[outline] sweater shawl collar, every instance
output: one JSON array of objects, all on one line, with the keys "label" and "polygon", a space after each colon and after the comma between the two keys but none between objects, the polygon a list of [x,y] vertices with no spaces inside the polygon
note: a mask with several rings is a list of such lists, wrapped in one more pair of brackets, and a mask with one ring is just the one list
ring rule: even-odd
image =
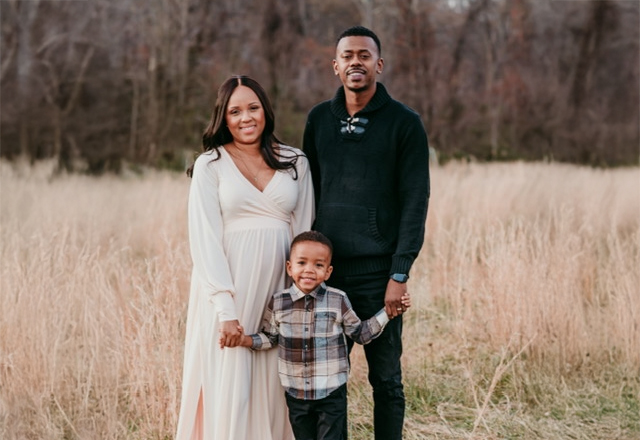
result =
[{"label": "sweater shawl collar", "polygon": [[[383,84],[378,82],[376,86],[376,92],[368,104],[356,114],[363,114],[375,111],[383,106],[392,99],[391,98]],[[346,109],[346,101],[344,89],[341,85],[338,89],[335,95],[330,102],[330,107],[333,114],[341,120],[347,120],[350,116]]]},{"label": "sweater shawl collar", "polygon": [[331,111],[340,121],[340,134],[343,140],[358,141],[362,140],[369,123],[370,119],[366,114],[375,112],[391,100],[391,98],[386,89],[381,83],[377,83],[376,92],[366,106],[351,118],[346,109],[346,100],[343,86],[338,89],[334,97],[330,102]]}]

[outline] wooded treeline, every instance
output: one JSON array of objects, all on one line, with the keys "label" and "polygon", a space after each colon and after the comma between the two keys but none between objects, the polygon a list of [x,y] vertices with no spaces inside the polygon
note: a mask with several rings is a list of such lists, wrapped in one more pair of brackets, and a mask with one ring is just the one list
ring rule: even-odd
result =
[{"label": "wooded treeline", "polygon": [[2,0],[1,7],[1,156],[8,158],[57,158],[63,170],[119,171],[124,163],[183,167],[185,151],[199,151],[201,134],[209,117],[218,84],[231,74],[249,74],[266,86],[276,109],[278,135],[286,142],[299,147],[306,114],[315,103],[331,97],[339,84],[331,69],[337,33],[356,23],[371,27],[381,38],[385,69],[381,79],[394,96],[421,113],[432,144],[441,158],[472,157],[481,160],[554,160],[597,165],[637,164],[640,144],[639,3],[635,1],[452,0],[95,0],[88,1]]}]

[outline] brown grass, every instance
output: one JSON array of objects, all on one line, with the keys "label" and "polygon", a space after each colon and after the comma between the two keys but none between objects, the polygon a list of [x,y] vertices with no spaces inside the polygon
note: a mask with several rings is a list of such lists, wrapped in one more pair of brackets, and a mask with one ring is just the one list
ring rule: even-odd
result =
[{"label": "brown grass", "polygon": [[[640,169],[597,170],[566,165],[517,163],[513,164],[452,164],[432,170],[432,195],[425,246],[411,274],[412,309],[405,317],[405,389],[407,396],[406,439],[633,439],[640,435]],[[171,439],[177,419],[187,294],[191,266],[186,239],[186,199],[189,181],[181,175],[149,172],[142,177],[51,176],[50,168],[1,165],[0,170],[0,439]],[[361,349],[355,349],[350,394],[350,418],[352,439],[371,439],[371,401]]]}]

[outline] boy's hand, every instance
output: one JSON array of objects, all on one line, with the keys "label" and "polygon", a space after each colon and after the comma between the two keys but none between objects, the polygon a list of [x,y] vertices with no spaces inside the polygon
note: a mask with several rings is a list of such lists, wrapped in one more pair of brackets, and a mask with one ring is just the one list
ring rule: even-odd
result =
[{"label": "boy's hand", "polygon": [[401,302],[404,309],[403,313],[404,312],[410,307],[411,307],[411,300],[409,292],[405,292],[405,293],[401,298]]}]

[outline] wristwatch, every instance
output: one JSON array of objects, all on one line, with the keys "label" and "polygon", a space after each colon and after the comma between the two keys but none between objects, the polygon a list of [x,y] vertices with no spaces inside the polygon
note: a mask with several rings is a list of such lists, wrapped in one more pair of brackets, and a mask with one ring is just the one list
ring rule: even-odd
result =
[{"label": "wristwatch", "polygon": [[409,278],[410,277],[406,274],[399,273],[395,273],[390,276],[390,279],[400,283],[406,283]]}]

